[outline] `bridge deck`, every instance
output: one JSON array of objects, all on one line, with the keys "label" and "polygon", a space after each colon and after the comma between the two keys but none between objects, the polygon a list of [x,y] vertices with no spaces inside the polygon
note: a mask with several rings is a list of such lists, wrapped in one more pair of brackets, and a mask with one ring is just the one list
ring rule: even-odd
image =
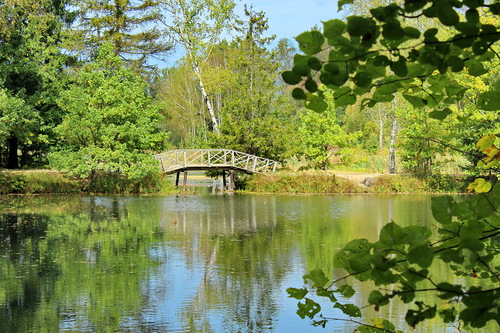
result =
[{"label": "bridge deck", "polygon": [[244,153],[237,151],[225,149],[180,149],[154,155],[160,162],[163,171],[167,174],[190,170],[236,170],[250,174],[255,173],[269,173],[275,171],[279,163],[275,161]]}]

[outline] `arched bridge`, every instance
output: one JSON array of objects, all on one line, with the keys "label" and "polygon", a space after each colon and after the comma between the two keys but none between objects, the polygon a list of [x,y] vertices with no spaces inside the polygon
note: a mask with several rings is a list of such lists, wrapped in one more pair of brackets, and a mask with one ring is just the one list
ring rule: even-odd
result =
[{"label": "arched bridge", "polygon": [[244,172],[249,174],[258,173],[270,173],[275,171],[279,164],[278,162],[268,159],[233,150],[223,149],[180,149],[154,155],[160,162],[163,172],[167,174],[177,173],[177,186],[180,172],[184,172],[184,187],[186,187],[187,170],[222,170],[224,173],[224,184],[225,182],[225,171],[231,171],[231,188],[233,188],[234,182],[233,176],[234,171]]}]

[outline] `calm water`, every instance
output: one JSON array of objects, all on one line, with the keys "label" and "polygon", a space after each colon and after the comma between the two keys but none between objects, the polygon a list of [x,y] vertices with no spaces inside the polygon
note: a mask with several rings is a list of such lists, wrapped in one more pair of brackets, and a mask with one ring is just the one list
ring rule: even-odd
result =
[{"label": "calm water", "polygon": [[[383,225],[392,220],[404,225],[414,224],[431,225],[430,196],[296,196],[238,195],[201,195],[154,197],[0,197],[0,332],[321,332],[326,330],[313,327],[295,314],[297,301],[286,297],[286,287],[302,287],[302,276],[318,266],[336,277],[343,273],[333,269],[331,265],[335,251],[351,239],[363,237],[374,240]],[[403,323],[401,307],[396,306],[382,309],[377,315]],[[346,332],[356,327],[342,321],[330,322],[328,331]],[[370,291],[362,289],[352,298],[363,303]],[[327,305],[323,314],[344,318]]]}]

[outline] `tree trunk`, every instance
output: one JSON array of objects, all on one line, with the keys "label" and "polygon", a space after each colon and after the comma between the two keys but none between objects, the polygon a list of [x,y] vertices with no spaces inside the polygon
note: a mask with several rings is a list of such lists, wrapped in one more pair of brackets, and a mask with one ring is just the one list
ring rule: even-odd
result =
[{"label": "tree trunk", "polygon": [[383,137],[384,125],[384,121],[382,117],[383,116],[380,116],[379,121],[379,150],[380,152],[383,151]]},{"label": "tree trunk", "polygon": [[215,132],[218,136],[220,132],[219,129],[219,124],[217,119],[215,113],[214,109],[210,100],[207,92],[204,86],[203,78],[202,77],[200,68],[198,67],[196,63],[193,63],[192,66],[195,73],[198,79],[200,88],[202,95],[203,100],[206,105],[211,118],[214,134]]},{"label": "tree trunk", "polygon": [[394,115],[393,119],[391,131],[390,135],[390,139],[389,160],[389,173],[393,175],[396,171],[395,156],[395,144],[397,128],[397,120],[395,116]]},{"label": "tree trunk", "polygon": [[17,137],[13,136],[12,136],[7,140],[8,148],[8,155],[7,168],[10,169],[18,169],[19,167],[18,154],[18,149],[19,143]]}]

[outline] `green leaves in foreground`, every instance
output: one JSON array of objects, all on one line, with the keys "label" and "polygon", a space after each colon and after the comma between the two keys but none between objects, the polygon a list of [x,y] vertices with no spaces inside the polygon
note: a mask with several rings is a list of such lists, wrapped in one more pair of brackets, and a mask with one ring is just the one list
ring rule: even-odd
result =
[{"label": "green leaves in foreground", "polygon": [[[351,15],[344,20],[335,19],[323,22],[323,31],[314,30],[305,32],[295,37],[302,54],[295,56],[293,69],[283,73],[283,80],[290,85],[296,85],[305,93],[293,94],[295,98],[308,101],[305,106],[319,112],[317,101],[309,102],[314,98],[326,98],[316,87],[323,85],[335,91],[344,88],[349,88],[350,99],[335,98],[335,107],[355,104],[358,97],[364,99],[363,106],[392,101],[397,94],[402,92],[406,100],[415,108],[431,107],[431,118],[444,119],[451,113],[449,106],[461,101],[467,88],[454,80],[454,75],[462,73],[477,77],[487,74],[491,61],[497,57],[498,52],[494,47],[500,39],[500,31],[498,25],[482,22],[482,16],[491,15],[498,19],[498,5],[490,6],[481,1],[456,0],[412,1],[406,0],[402,6],[395,3],[370,9],[370,16]],[[487,111],[500,111],[499,84],[491,84],[489,90],[481,93],[476,104],[478,108]],[[423,32],[407,23],[422,17],[440,22],[450,33],[440,35],[438,27],[431,27]],[[394,84],[398,87],[381,98],[378,88]],[[339,1],[339,8],[353,1]],[[415,10],[422,13],[416,15]]]},{"label": "green leaves in foreground", "polygon": [[[318,298],[333,304],[333,308],[341,311],[346,317],[333,319],[340,320],[363,316],[360,306],[339,301],[354,296],[355,290],[346,282],[348,277],[352,277],[362,282],[369,281],[377,286],[360,305],[369,304],[376,310],[391,303],[395,297],[409,305],[405,318],[407,324],[412,327],[418,326],[421,322],[434,318],[438,315],[446,323],[461,321],[463,325],[480,328],[492,322],[500,323],[500,265],[495,257],[500,251],[498,244],[498,236],[500,232],[500,214],[496,208],[500,206],[500,184],[493,187],[489,193],[459,198],[448,196],[437,196],[432,199],[432,211],[438,225],[437,235],[433,235],[429,227],[415,226],[403,227],[394,222],[390,222],[381,229],[378,240],[371,242],[366,239],[356,239],[349,242],[335,256],[334,265],[345,270],[347,275],[330,282],[322,270],[316,269],[303,276],[306,286],[300,289],[288,288],[289,296],[306,302],[298,304],[300,317],[312,319],[316,325],[325,326],[329,320],[323,312],[320,320],[314,321],[322,308]],[[388,322],[384,324],[380,319],[374,318],[372,323],[360,327],[358,331],[370,331],[374,327],[382,329],[392,326],[389,331],[394,331],[394,325]],[[446,263],[451,271],[442,274],[444,265],[440,265],[440,275],[432,274],[431,266],[438,262]],[[434,292],[437,296],[434,302],[430,302],[427,296],[425,304],[420,294]],[[450,276],[452,273],[462,278],[454,281],[441,280],[441,276]],[[343,281],[339,287],[335,281]],[[313,292],[313,297],[305,298]]]}]

